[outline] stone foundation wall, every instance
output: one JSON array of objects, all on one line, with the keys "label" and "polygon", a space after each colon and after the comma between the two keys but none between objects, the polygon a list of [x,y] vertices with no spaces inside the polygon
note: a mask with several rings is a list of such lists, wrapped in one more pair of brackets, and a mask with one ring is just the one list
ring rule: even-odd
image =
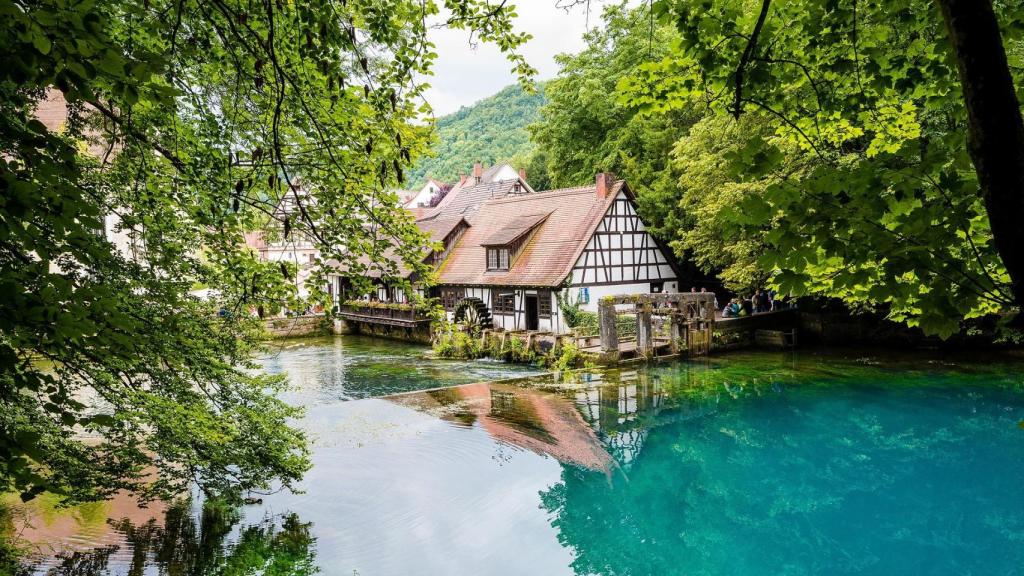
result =
[{"label": "stone foundation wall", "polygon": [[307,336],[319,334],[326,334],[328,331],[327,321],[324,315],[312,315],[308,316],[301,316],[281,318],[264,319],[265,328],[272,338],[283,338]]}]

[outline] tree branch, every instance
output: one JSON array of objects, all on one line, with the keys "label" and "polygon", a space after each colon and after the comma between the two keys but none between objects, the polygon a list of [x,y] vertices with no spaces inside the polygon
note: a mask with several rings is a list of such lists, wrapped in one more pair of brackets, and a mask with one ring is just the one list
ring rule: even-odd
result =
[{"label": "tree branch", "polygon": [[742,103],[743,99],[742,92],[743,87],[745,70],[754,54],[757,44],[759,35],[762,29],[767,16],[771,0],[762,0],[762,6],[757,20],[741,57],[735,73],[735,91],[733,117],[738,120],[742,110]]}]

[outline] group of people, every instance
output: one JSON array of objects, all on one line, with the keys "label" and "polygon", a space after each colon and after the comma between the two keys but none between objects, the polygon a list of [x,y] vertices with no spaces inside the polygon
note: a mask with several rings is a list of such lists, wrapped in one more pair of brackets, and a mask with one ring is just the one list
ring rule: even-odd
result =
[{"label": "group of people", "polygon": [[722,310],[722,318],[732,318],[786,309],[790,307],[789,300],[786,296],[778,297],[774,290],[766,290],[758,289],[749,297],[741,297],[732,299]]},{"label": "group of people", "polygon": [[[785,309],[793,306],[791,300],[785,296],[779,297],[774,290],[766,289],[758,289],[751,296],[734,298],[727,303],[721,310],[722,318],[732,318]],[[719,303],[716,295],[714,306],[718,310]],[[690,293],[698,293],[697,287],[692,287]],[[699,293],[707,293],[707,288],[701,288]]]}]

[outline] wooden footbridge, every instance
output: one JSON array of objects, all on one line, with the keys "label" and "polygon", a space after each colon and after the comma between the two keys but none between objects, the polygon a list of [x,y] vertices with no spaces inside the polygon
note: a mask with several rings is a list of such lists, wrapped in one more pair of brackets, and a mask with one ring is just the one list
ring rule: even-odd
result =
[{"label": "wooden footbridge", "polygon": [[[690,293],[623,295],[604,297],[599,302],[600,344],[583,348],[584,352],[596,355],[602,363],[614,363],[631,359],[648,359],[658,357],[679,355],[683,353],[690,355],[707,355],[710,350],[715,318],[714,293]],[[621,315],[634,316],[636,321],[635,337],[619,337],[617,319]]]}]

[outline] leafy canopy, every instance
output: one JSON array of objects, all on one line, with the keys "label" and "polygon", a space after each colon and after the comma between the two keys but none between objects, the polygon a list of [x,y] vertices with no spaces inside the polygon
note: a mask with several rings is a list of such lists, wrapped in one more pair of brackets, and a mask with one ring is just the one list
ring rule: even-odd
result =
[{"label": "leafy canopy", "polygon": [[[752,112],[773,123],[776,138],[755,140],[736,155],[728,168],[736,185],[777,177],[762,193],[749,195],[730,213],[722,213],[721,225],[744,237],[761,231],[766,250],[758,265],[782,292],[836,296],[852,304],[887,307],[892,317],[944,336],[956,331],[959,320],[1008,309],[1012,303],[1006,270],[994,249],[990,228],[966,146],[966,118],[957,73],[941,17],[933,1],[881,0],[869,2],[836,3],[807,0],[787,2],[720,0],[698,4],[676,0],[660,0],[653,4],[657,18],[680,32],[667,58],[641,66],[638,73],[618,83],[625,103],[647,114],[662,114],[699,105],[715,115],[738,117]],[[1024,11],[1009,4],[1000,12],[1012,68],[1020,86],[1019,43]],[[763,163],[758,158],[791,156],[791,162]],[[785,172],[793,160],[809,168],[790,174]]]},{"label": "leafy canopy", "polygon": [[[292,486],[309,466],[305,437],[290,424],[300,413],[276,398],[283,379],[261,374],[251,362],[262,332],[252,310],[305,307],[295,299],[295,265],[261,262],[242,245],[244,232],[277,227],[287,242],[299,237],[315,240],[324,257],[350,264],[359,276],[358,255],[380,256],[392,245],[409,266],[418,266],[425,242],[391,193],[425,145],[423,92],[434,54],[426,37],[427,21],[446,9],[445,25],[469,29],[482,40],[497,42],[521,77],[533,74],[516,49],[529,35],[512,32],[513,10],[481,0],[349,0],[309,2],[220,0],[0,0],[0,41],[0,265],[0,491],[17,490],[27,499],[47,489],[73,500],[93,499],[126,488],[150,497],[176,495],[191,481],[209,494]],[[68,118],[47,125],[36,119],[37,108],[67,100]],[[188,294],[192,285],[210,286],[216,299],[206,302]],[[298,208],[286,215],[275,208],[288,195]],[[113,232],[126,237],[128,248],[120,250],[107,239]],[[396,261],[373,264],[394,275]]]},{"label": "leafy canopy", "polygon": [[531,137],[547,160],[547,169],[554,187],[575,186],[590,183],[598,171],[611,171],[628,180],[643,200],[646,193],[667,183],[668,152],[697,117],[687,109],[659,115],[640,115],[636,109],[619,103],[616,85],[621,79],[630,75],[643,63],[659,61],[668,55],[668,48],[678,35],[670,26],[653,24],[646,6],[630,9],[623,3],[605,6],[601,25],[593,27],[586,35],[586,47],[578,54],[560,55],[556,58],[560,66],[559,76],[549,82],[546,91],[548,101],[542,109],[539,121],[530,127]]}]

